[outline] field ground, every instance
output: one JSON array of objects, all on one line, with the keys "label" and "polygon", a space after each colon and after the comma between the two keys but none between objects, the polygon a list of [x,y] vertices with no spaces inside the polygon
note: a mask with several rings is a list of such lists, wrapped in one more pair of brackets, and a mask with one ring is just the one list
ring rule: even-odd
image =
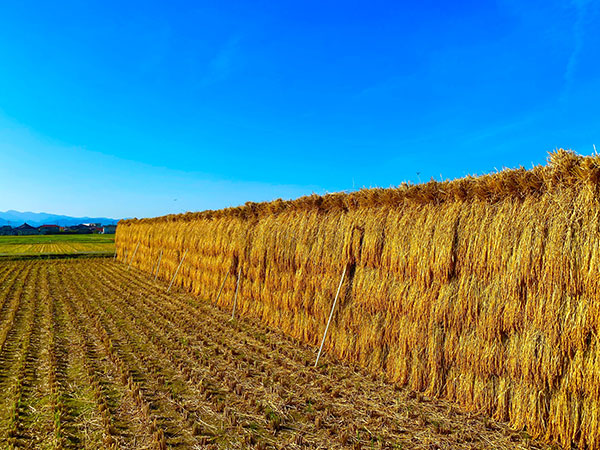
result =
[{"label": "field ground", "polygon": [[23,236],[0,236],[0,256],[11,255],[42,255],[65,254],[96,253],[112,254],[115,250],[115,235],[88,234],[86,235],[45,235]]},{"label": "field ground", "polygon": [[324,355],[320,368],[313,368],[315,349],[300,344],[247,319],[229,321],[229,314],[184,292],[167,293],[164,283],[155,283],[145,274],[108,259],[0,261],[0,448],[63,449],[121,448],[126,449],[244,449],[248,448],[323,449],[479,449],[546,448],[520,433],[480,416],[460,412],[455,406],[403,390]]}]

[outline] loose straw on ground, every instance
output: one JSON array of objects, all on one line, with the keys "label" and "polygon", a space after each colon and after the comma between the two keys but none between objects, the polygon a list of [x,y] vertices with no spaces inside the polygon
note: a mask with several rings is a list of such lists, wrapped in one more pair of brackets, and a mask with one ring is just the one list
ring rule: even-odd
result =
[{"label": "loose straw on ground", "polygon": [[329,317],[319,350],[314,367],[317,367],[321,354],[324,344],[326,337],[333,315],[335,308],[346,272],[347,266],[344,266],[344,269],[340,281],[334,301],[331,310]]}]

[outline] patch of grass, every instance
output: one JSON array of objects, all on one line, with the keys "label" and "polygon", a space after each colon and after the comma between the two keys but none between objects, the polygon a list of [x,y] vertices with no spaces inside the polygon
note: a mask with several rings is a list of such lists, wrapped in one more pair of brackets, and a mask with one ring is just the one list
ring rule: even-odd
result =
[{"label": "patch of grass", "polygon": [[115,251],[115,235],[88,234],[86,235],[45,235],[23,236],[0,236],[0,255],[24,255],[47,254],[67,254],[90,253],[105,253],[110,254]]}]

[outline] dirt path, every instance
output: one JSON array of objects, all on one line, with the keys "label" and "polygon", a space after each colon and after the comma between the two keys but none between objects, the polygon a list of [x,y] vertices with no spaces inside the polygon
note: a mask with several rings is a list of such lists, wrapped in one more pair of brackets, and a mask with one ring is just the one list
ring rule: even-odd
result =
[{"label": "dirt path", "polygon": [[413,449],[548,448],[487,418],[461,412],[454,405],[406,391],[325,355],[319,368],[313,369],[315,350],[270,330],[247,318],[230,322],[228,313],[183,292],[167,293],[164,283],[155,283],[147,275],[110,260],[15,261],[0,264],[0,447],[7,448],[236,449]]}]

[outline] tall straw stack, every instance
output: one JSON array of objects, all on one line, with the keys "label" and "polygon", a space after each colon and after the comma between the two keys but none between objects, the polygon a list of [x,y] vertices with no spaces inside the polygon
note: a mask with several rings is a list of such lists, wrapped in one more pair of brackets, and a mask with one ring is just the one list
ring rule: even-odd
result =
[{"label": "tall straw stack", "polygon": [[238,267],[243,275],[236,310],[242,315],[251,315],[301,340],[317,346],[325,328],[341,270],[347,266],[347,274],[324,349],[414,389],[458,402],[467,410],[484,412],[538,437],[561,444],[600,449],[600,201],[600,157],[582,157],[560,149],[549,156],[548,164],[528,170],[522,168],[455,180],[336,194],[257,204],[249,203],[242,207],[120,222],[117,231],[117,256],[121,260],[141,242],[133,265],[150,273],[162,249],[161,279],[170,280],[185,250],[189,251],[176,283],[206,299],[214,299],[227,271],[231,274],[217,303],[231,309]]}]

